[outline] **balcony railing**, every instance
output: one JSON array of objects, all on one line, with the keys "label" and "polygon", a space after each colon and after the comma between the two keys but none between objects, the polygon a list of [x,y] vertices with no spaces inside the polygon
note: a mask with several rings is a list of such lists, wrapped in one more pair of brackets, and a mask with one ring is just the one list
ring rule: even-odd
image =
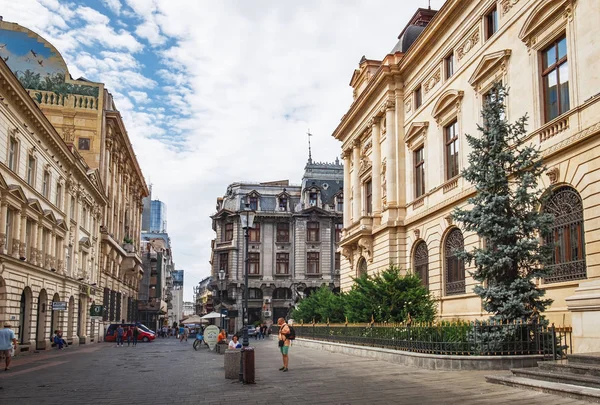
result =
[{"label": "balcony railing", "polygon": [[50,91],[27,89],[29,95],[42,106],[53,106],[68,107],[76,109],[94,110],[98,110],[98,97],[71,94],[63,95]]}]

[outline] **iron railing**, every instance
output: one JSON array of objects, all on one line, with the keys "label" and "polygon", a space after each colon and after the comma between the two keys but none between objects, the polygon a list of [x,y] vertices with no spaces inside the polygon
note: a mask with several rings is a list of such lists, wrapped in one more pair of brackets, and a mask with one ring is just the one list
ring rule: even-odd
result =
[{"label": "iron railing", "polygon": [[[492,356],[495,355],[542,355],[547,359],[556,359],[564,357],[571,348],[571,327],[559,327],[537,323],[515,323],[505,324],[490,322],[474,321],[476,322],[442,322],[434,324],[397,324],[393,323],[351,324],[295,324],[294,329],[298,338],[384,348],[413,352],[441,355]],[[276,326],[272,332],[277,333]]]}]

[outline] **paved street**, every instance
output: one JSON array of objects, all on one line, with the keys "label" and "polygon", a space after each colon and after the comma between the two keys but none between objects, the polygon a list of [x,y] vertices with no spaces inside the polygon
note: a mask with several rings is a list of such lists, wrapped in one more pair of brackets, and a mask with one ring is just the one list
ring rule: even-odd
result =
[{"label": "paved street", "polygon": [[452,372],[421,370],[380,361],[292,346],[290,353],[290,372],[279,372],[280,359],[276,343],[268,340],[251,343],[256,346],[257,364],[257,384],[245,386],[224,378],[223,357],[203,348],[196,352],[192,349],[192,341],[181,343],[172,338],[132,347],[116,347],[112,344],[104,343],[16,358],[9,372],[0,372],[0,404],[167,404],[339,404],[506,404],[514,401],[530,404],[559,405],[586,404],[580,401],[490,384],[484,381],[485,372]]}]

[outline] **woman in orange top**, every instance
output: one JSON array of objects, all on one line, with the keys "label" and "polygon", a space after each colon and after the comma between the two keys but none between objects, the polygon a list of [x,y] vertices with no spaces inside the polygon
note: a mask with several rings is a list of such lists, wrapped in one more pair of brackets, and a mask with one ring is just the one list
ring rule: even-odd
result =
[{"label": "woman in orange top", "polygon": [[221,329],[221,330],[218,336],[218,341],[219,343],[223,342],[227,343],[227,335],[224,329]]}]

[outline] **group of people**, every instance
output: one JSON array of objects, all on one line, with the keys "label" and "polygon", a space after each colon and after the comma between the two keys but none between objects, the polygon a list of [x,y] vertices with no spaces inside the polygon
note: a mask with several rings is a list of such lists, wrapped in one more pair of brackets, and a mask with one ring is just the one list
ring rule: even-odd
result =
[{"label": "group of people", "polygon": [[68,344],[67,343],[64,339],[62,335],[62,330],[54,330],[54,331],[53,335],[50,340],[60,351],[64,348],[68,348]]},{"label": "group of people", "polygon": [[139,330],[137,326],[132,326],[124,328],[122,325],[119,325],[116,330],[116,339],[117,347],[122,347],[124,343],[124,339],[127,339],[128,347],[131,344],[136,347],[137,343],[139,334]]},{"label": "group of people", "polygon": [[266,323],[261,324],[263,325],[257,325],[256,328],[255,340],[263,339],[267,337],[270,332],[269,328],[267,327]]}]

